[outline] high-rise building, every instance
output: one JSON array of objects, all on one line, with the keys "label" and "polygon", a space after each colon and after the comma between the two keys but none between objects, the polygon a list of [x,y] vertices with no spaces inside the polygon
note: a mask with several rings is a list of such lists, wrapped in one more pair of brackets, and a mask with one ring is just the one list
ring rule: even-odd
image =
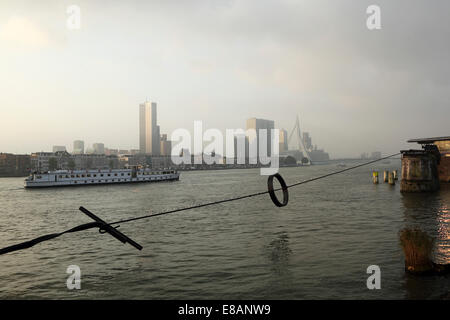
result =
[{"label": "high-rise building", "polygon": [[83,154],[84,152],[84,141],[79,140],[75,140],[73,143],[73,154]]},{"label": "high-rise building", "polygon": [[144,154],[155,155],[160,155],[160,140],[159,127],[157,124],[157,104],[154,102],[147,102],[140,104],[140,142],[140,152]]},{"label": "high-rise building", "polygon": [[279,150],[280,154],[282,152],[288,151],[288,135],[287,130],[283,129],[279,129]]},{"label": "high-rise building", "polygon": [[266,129],[267,140],[267,151],[266,155],[269,156],[271,155],[271,148],[272,140],[271,129],[274,129],[274,121],[272,120],[259,119],[255,118],[251,118],[247,120],[246,127],[247,130],[252,129],[256,130],[256,136],[248,136],[249,149],[255,142],[257,146],[256,148],[258,157],[260,157],[259,146],[259,138],[261,129]]},{"label": "high-rise building", "polygon": [[105,154],[105,148],[103,143],[94,143],[93,146],[93,153],[96,154]]},{"label": "high-rise building", "polygon": [[53,146],[53,153],[60,151],[66,151],[66,147],[64,146]]},{"label": "high-rise building", "polygon": [[160,155],[169,156],[171,155],[171,146],[172,148],[171,141],[169,140],[167,140],[167,134],[163,134],[161,135],[160,144]]}]

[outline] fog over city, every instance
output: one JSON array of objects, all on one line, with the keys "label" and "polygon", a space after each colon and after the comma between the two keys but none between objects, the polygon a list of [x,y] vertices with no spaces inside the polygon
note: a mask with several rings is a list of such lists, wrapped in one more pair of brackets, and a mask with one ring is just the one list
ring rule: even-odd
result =
[{"label": "fog over city", "polygon": [[[88,146],[99,141],[112,148],[135,149],[139,148],[139,104],[147,100],[157,102],[160,132],[169,136],[177,127],[192,130],[194,120],[202,120],[205,128],[245,128],[246,119],[253,117],[274,120],[276,128],[292,129],[298,113],[303,131],[310,132],[314,143],[328,152],[332,158],[357,157],[364,152],[380,151],[386,154],[418,146],[405,143],[409,138],[448,136],[450,113],[450,24],[448,20],[449,1],[405,1],[334,1],[300,1],[288,0],[266,1],[89,1],[73,0],[21,1],[0,2],[0,152],[23,153],[50,151],[53,145],[65,145],[71,152],[73,140],[84,140]],[[366,7],[376,3],[381,9],[381,30],[368,30]],[[77,5],[81,10],[81,29],[72,30],[67,27],[68,5]]]}]

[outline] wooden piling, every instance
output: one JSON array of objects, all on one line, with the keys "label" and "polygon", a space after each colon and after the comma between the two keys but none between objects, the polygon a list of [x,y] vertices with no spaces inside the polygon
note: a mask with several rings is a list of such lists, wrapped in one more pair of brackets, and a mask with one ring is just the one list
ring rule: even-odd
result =
[{"label": "wooden piling", "polygon": [[448,275],[450,272],[450,264],[440,264],[433,262],[431,257],[433,248],[434,238],[430,237],[427,233],[419,229],[412,229],[406,228],[400,231],[400,243],[405,256],[405,272],[417,275]]},{"label": "wooden piling", "polygon": [[372,172],[373,182],[374,184],[378,184],[379,183],[378,178],[378,171],[374,171]]},{"label": "wooden piling", "polygon": [[405,271],[412,273],[421,274],[430,273],[433,267],[431,258],[431,254],[433,245],[433,239],[424,231],[417,229],[410,229],[406,228],[400,231],[400,241],[405,257]]},{"label": "wooden piling", "polygon": [[388,175],[388,181],[389,185],[395,185],[394,173],[393,172],[389,172]]},{"label": "wooden piling", "polygon": [[388,171],[385,170],[383,176],[383,180],[385,183],[388,182]]},{"label": "wooden piling", "polygon": [[398,180],[398,171],[397,170],[393,170],[394,180]]}]

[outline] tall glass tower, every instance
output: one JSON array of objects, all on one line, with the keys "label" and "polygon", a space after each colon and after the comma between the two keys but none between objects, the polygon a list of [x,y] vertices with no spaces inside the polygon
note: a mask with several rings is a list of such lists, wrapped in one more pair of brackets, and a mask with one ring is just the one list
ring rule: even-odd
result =
[{"label": "tall glass tower", "polygon": [[159,127],[157,124],[157,106],[156,102],[149,102],[147,101],[139,105],[140,111],[140,153],[144,154],[155,155],[160,155],[160,138]]}]

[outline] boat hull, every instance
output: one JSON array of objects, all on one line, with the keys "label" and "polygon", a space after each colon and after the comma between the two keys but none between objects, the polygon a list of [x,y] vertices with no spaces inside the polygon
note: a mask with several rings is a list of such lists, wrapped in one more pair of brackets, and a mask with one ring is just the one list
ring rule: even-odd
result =
[{"label": "boat hull", "polygon": [[[60,187],[77,186],[100,185],[107,185],[122,184],[154,182],[173,181],[179,180],[180,173],[173,171],[169,173],[160,174],[144,173],[134,176],[136,177],[119,175],[123,172],[119,172],[100,172],[96,174],[94,179],[94,172],[88,172],[83,174],[80,172],[70,172],[70,174],[66,175],[69,172],[61,172],[39,175],[38,178],[28,179],[24,181],[24,187],[28,189],[37,188],[47,188]],[[124,172],[124,173],[128,174],[128,172]]]}]

